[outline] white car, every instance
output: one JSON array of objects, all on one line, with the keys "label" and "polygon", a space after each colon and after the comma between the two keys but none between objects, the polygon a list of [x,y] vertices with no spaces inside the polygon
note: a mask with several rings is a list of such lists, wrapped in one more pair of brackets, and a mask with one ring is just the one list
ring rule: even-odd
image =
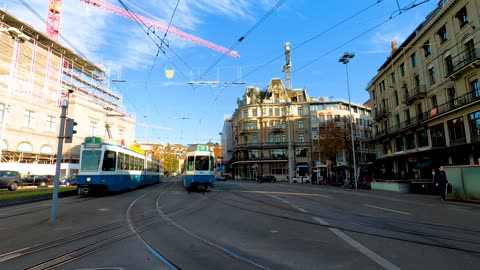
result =
[{"label": "white car", "polygon": [[308,176],[298,176],[294,178],[293,179],[293,183],[310,183],[311,181],[310,177]]}]

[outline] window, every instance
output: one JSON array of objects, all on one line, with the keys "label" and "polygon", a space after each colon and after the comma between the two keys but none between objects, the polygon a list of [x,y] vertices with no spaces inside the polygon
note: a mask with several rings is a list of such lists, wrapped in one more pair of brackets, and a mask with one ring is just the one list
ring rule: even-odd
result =
[{"label": "window", "polygon": [[423,129],[417,132],[418,143],[418,147],[424,147],[429,146],[428,137],[428,133],[426,129]]},{"label": "window", "polygon": [[300,143],[304,143],[305,141],[304,135],[305,134],[301,133],[299,135],[299,141]]},{"label": "window", "polygon": [[124,129],[119,129],[118,131],[118,135],[120,139],[123,139],[124,135]]},{"label": "window", "polygon": [[340,115],[336,115],[334,116],[335,122],[339,122],[340,120]]},{"label": "window", "polygon": [[395,100],[396,106],[399,106],[399,98],[398,91],[395,91],[394,95],[395,93]]},{"label": "window", "polygon": [[284,134],[282,134],[282,143],[286,143],[287,142],[286,137],[286,135]]},{"label": "window", "polygon": [[0,103],[0,124],[3,124],[5,120],[6,114],[6,109],[5,104]]},{"label": "window", "polygon": [[435,82],[435,68],[433,67],[431,67],[428,71],[429,76],[430,84],[434,84]]},{"label": "window", "polygon": [[397,128],[400,128],[400,122],[401,124],[400,119],[400,115],[398,114],[396,114],[395,119],[396,117],[396,122]]},{"label": "window", "polygon": [[432,142],[432,146],[445,146],[444,123],[441,123],[431,127],[430,130]]},{"label": "window", "polygon": [[298,115],[303,115],[303,107],[298,107]]},{"label": "window", "polygon": [[405,110],[405,115],[407,123],[407,124],[411,124],[410,110],[408,109]]},{"label": "window", "polygon": [[396,138],[395,139],[395,143],[397,153],[399,151],[403,151],[405,150],[405,146],[403,137],[398,137]]},{"label": "window", "polygon": [[412,67],[416,67],[417,66],[417,62],[416,53],[413,53],[410,58],[411,58],[411,61]]},{"label": "window", "polygon": [[465,46],[466,62],[474,61],[472,60],[476,59],[475,47],[473,39],[472,39],[465,43],[464,48]]},{"label": "window", "polygon": [[50,116],[47,116],[46,131],[48,133],[54,133],[55,129],[55,118],[56,117],[48,115]]},{"label": "window", "polygon": [[90,122],[90,126],[89,135],[92,136],[96,136],[97,134],[97,123],[92,121]]},{"label": "window", "polygon": [[431,106],[432,110],[433,108],[437,108],[438,106],[437,99],[436,95],[434,95],[430,97]]},{"label": "window", "polygon": [[395,84],[396,83],[396,79],[395,74],[393,71],[390,75],[392,84]]},{"label": "window", "polygon": [[273,108],[269,108],[269,116],[273,116]]},{"label": "window", "polygon": [[480,134],[480,111],[478,111],[468,115],[470,126],[472,136],[477,136],[477,141],[480,140],[480,138],[478,137]]},{"label": "window", "polygon": [[470,87],[471,93],[475,96],[473,97],[479,98],[480,96],[480,86],[478,82],[478,79],[474,79],[476,80],[470,81]]},{"label": "window", "polygon": [[417,117],[418,121],[420,121],[424,119],[423,111],[422,107],[422,103],[421,102],[417,104]]},{"label": "window", "polygon": [[415,149],[416,147],[416,143],[415,134],[413,133],[411,133],[406,135],[406,145],[407,149]]},{"label": "window", "polygon": [[82,156],[81,165],[81,170],[84,171],[97,171],[98,169],[99,163],[100,165],[101,150],[84,150],[82,153],[81,158]]},{"label": "window", "polygon": [[286,115],[286,110],[283,106],[281,109],[281,115],[284,116]]},{"label": "window", "polygon": [[274,136],[275,135],[271,134],[269,136],[269,143],[274,143]]},{"label": "window", "polygon": [[296,155],[296,157],[307,157],[307,149],[305,148],[297,148],[295,149]]},{"label": "window", "polygon": [[375,100],[376,99],[375,90],[373,90],[372,93],[372,99]]},{"label": "window", "polygon": [[385,82],[383,81],[381,81],[379,85],[379,90],[381,95],[384,91],[385,93]]},{"label": "window", "polygon": [[281,138],[280,134],[276,134],[275,137],[275,143],[280,143],[281,142]]},{"label": "window", "polygon": [[258,129],[257,124],[257,123],[258,122],[254,121],[250,123],[252,124],[251,128],[253,130],[257,130]]},{"label": "window", "polygon": [[258,158],[259,156],[259,151],[257,150],[252,150],[251,153],[252,158]]},{"label": "window", "polygon": [[280,108],[275,108],[275,116],[280,116]]},{"label": "window", "polygon": [[467,24],[469,23],[469,18],[468,16],[466,7],[463,7],[456,15],[456,17],[458,20],[460,27],[461,28]]},{"label": "window", "polygon": [[195,170],[208,171],[209,169],[209,156],[196,156],[195,159]]},{"label": "window", "polygon": [[453,61],[451,55],[450,55],[446,57],[445,58],[445,63],[447,74],[452,74],[454,72]]},{"label": "window", "polygon": [[426,41],[423,46],[424,52],[424,56],[427,57],[431,54],[431,46],[429,42],[430,41]]},{"label": "window", "polygon": [[243,115],[244,113],[243,117],[245,118],[248,118],[248,110],[244,110]]},{"label": "window", "polygon": [[303,129],[304,127],[304,121],[303,120],[299,120],[298,123],[298,127],[299,129]]},{"label": "window", "polygon": [[450,137],[452,141],[464,139],[466,137],[465,135],[465,131],[464,127],[463,118],[461,115],[460,117],[450,120],[447,123]]},{"label": "window", "polygon": [[35,113],[34,111],[26,110],[25,109],[24,118],[24,128],[33,128],[34,126]]},{"label": "window", "polygon": [[406,72],[405,68],[405,64],[403,62],[400,66],[400,72],[402,76],[405,76]]},{"label": "window", "polygon": [[315,115],[313,116],[311,116],[311,121],[312,123],[316,123],[318,119],[317,118]]},{"label": "window", "polygon": [[319,114],[318,119],[320,123],[324,123],[325,121],[325,115],[320,115]]},{"label": "window", "polygon": [[443,26],[438,30],[437,35],[439,36],[440,40],[441,44],[442,43],[448,40],[448,36],[446,28],[446,26]]},{"label": "window", "polygon": [[255,108],[253,109],[252,110],[252,114],[255,118],[257,115],[257,109]]},{"label": "window", "polygon": [[[108,150],[106,152],[105,150],[102,167],[102,171],[113,171],[115,170],[116,162],[116,152]],[[138,169],[137,167],[136,169]]]},{"label": "window", "polygon": [[257,143],[258,143],[257,139],[257,135],[253,134],[255,135],[252,135],[252,143],[256,144]]}]

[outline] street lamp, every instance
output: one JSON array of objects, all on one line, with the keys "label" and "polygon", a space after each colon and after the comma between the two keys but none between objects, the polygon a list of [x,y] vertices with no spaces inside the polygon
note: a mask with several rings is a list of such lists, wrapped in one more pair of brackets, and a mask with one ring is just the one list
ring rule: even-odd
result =
[{"label": "street lamp", "polygon": [[289,183],[292,183],[293,181],[293,164],[292,149],[291,134],[291,130],[289,118],[290,113],[290,106],[293,104],[290,102],[286,102],[287,112],[287,133],[288,139],[287,137],[288,143],[288,175]]},{"label": "street lamp", "polygon": [[350,121],[351,136],[353,163],[354,168],[354,172],[355,188],[358,189],[357,176],[356,162],[355,151],[355,146],[354,139],[353,134],[354,136],[353,129],[353,115],[351,109],[350,89],[349,84],[349,80],[348,67],[349,59],[351,59],[356,55],[353,53],[349,53],[345,52],[339,60],[341,63],[345,64],[346,69],[347,83],[349,107]]}]

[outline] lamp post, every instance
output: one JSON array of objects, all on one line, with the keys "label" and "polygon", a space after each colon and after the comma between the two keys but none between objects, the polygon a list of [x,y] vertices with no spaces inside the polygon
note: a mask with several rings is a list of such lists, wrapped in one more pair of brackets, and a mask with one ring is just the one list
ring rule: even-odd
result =
[{"label": "lamp post", "polygon": [[291,132],[290,121],[289,117],[290,113],[290,106],[293,104],[290,102],[286,102],[287,111],[286,113],[287,121],[287,126],[288,154],[288,177],[289,183],[292,183],[293,181],[293,162],[292,151]]},{"label": "lamp post", "polygon": [[349,53],[345,52],[339,60],[339,62],[345,64],[346,70],[347,84],[349,108],[350,120],[351,141],[352,145],[352,151],[353,163],[354,171],[355,189],[358,189],[357,176],[356,162],[355,151],[354,135],[353,128],[353,117],[351,109],[350,89],[349,84],[349,78],[348,67],[349,59],[351,59],[356,55],[353,53]]}]

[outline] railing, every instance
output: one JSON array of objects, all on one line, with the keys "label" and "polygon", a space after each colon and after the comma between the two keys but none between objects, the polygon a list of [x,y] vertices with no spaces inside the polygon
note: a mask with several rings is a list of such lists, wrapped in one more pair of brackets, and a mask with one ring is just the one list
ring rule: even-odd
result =
[{"label": "railing", "polygon": [[480,91],[472,91],[453,99],[455,100],[448,101],[423,113],[412,117],[400,123],[390,127],[388,130],[384,130],[375,134],[375,138],[377,139],[388,134],[400,131],[407,128],[413,127],[419,124],[427,121],[442,114],[448,113],[448,112],[461,107],[466,106],[472,103],[480,100]]},{"label": "railing", "polygon": [[414,101],[419,98],[424,98],[426,95],[426,86],[424,85],[418,85],[414,90],[409,92],[404,95],[404,99],[403,103],[407,104],[411,104]]},{"label": "railing", "polygon": [[375,120],[377,120],[390,115],[391,112],[390,111],[386,106],[385,108],[379,109],[376,114],[375,116]]},{"label": "railing", "polygon": [[447,73],[446,77],[452,76],[453,75],[471,63],[477,60],[480,60],[480,49],[469,49],[471,50],[466,50],[453,57],[452,61],[452,65],[449,67],[447,67]]}]

